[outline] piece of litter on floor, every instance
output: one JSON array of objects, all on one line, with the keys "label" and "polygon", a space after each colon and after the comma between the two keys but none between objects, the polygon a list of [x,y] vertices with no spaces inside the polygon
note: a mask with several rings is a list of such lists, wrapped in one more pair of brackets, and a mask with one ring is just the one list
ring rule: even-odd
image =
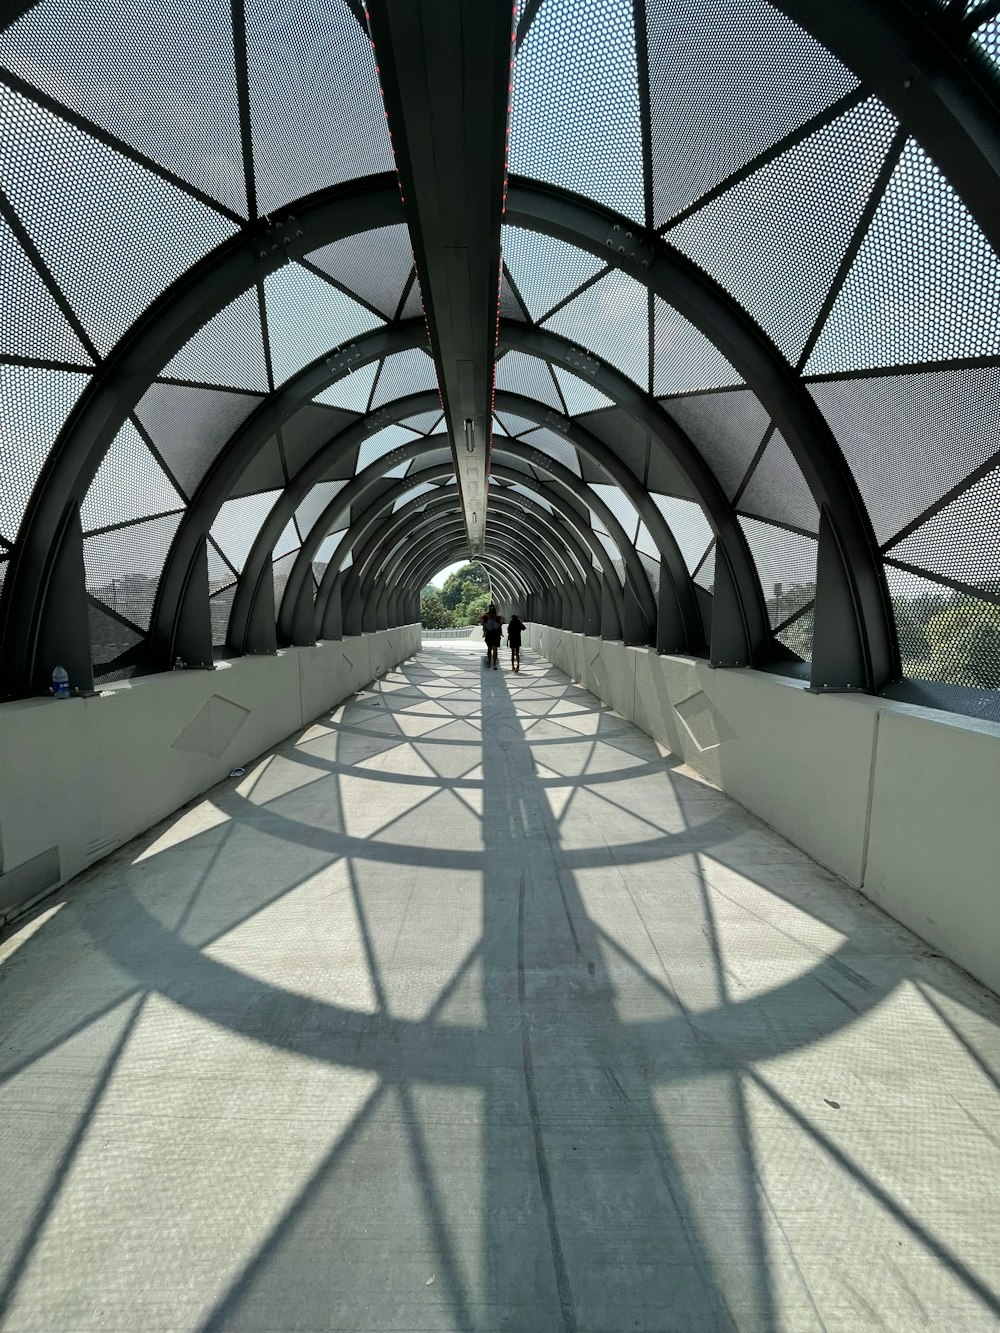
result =
[{"label": "piece of litter on floor", "polygon": [[435,1280],[435,1275],[433,1275],[426,1281],[425,1286],[429,1286],[433,1284]]},{"label": "piece of litter on floor", "polygon": [[242,777],[245,773],[245,768],[241,767],[237,767],[230,771],[229,777],[233,778],[238,777]]},{"label": "piece of litter on floor", "polygon": [[824,1098],[825,1103],[833,1109],[840,1109],[840,1105],[837,1101],[826,1098]]}]

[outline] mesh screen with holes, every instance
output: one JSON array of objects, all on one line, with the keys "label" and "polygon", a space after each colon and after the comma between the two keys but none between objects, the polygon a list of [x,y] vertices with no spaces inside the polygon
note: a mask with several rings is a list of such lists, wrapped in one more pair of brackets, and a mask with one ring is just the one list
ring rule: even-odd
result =
[{"label": "mesh screen with holes", "polygon": [[511,350],[501,357],[496,366],[495,388],[499,391],[506,391],[532,398],[558,411],[563,412],[562,402],[547,362]]},{"label": "mesh screen with holes", "polygon": [[696,446],[727,496],[733,498],[762,442],[769,423],[768,414],[754,393],[741,389],[717,393],[710,393],[661,400],[664,409]]},{"label": "mesh screen with holes", "polygon": [[816,596],[817,539],[740,515],[740,521],[759,576],[772,628],[781,625]]},{"label": "mesh screen with holes", "polygon": [[502,244],[505,263],[532,319],[539,320],[600,271],[603,266],[594,256],[560,239],[506,224],[502,229]]},{"label": "mesh screen with holes", "polygon": [[217,648],[224,647],[226,643],[231,612],[237,589],[235,582],[213,592],[210,597],[210,608],[213,646]]},{"label": "mesh screen with holes", "polygon": [[1000,606],[951,589],[910,571],[901,570],[886,562],[886,573],[899,639],[904,676],[980,689],[1000,689]]},{"label": "mesh screen with holes", "polygon": [[857,80],[823,47],[764,0],[646,0],[655,225],[659,225],[855,86]]},{"label": "mesh screen with holes", "polygon": [[405,286],[413,266],[412,248],[407,227],[403,223],[367,230],[338,240],[307,255],[305,259],[389,318],[394,317],[402,299]]},{"label": "mesh screen with holes", "polygon": [[91,535],[84,539],[84,559],[87,591],[89,595],[141,630],[148,629],[159,580],[173,536],[180,521],[180,514],[173,514]]},{"label": "mesh screen with holes", "polygon": [[134,674],[138,666],[137,651],[144,642],[144,636],[133,628],[123,623],[97,603],[89,600],[87,608],[89,637],[95,684],[108,684],[129,678]]},{"label": "mesh screen with holes", "polygon": [[645,219],[642,140],[634,21],[630,0],[546,0],[536,15],[518,56],[511,111],[510,171],[550,182],[589,196],[641,222]]}]

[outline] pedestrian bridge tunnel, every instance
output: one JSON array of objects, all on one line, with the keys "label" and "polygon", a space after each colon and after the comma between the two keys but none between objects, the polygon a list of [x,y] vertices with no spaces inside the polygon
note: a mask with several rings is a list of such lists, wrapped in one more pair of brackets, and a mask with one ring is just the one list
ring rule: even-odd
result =
[{"label": "pedestrian bridge tunnel", "polygon": [[859,0],[516,0],[327,0],[181,5],[178,0],[0,0],[0,750],[0,924],[15,919],[89,866],[411,658],[421,645],[421,589],[449,564],[478,562],[504,615],[519,613],[537,670],[547,661],[681,762],[987,985],[1000,988],[997,886],[1000,716],[1000,23],[996,4]]}]

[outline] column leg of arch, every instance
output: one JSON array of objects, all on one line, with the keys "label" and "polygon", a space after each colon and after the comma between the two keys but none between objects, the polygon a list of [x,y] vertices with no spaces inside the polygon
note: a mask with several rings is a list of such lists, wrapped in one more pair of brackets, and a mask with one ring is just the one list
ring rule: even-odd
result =
[{"label": "column leg of arch", "polygon": [[609,578],[605,574],[601,581],[601,638],[608,640],[617,640],[623,638],[623,628],[617,605],[617,599]]}]

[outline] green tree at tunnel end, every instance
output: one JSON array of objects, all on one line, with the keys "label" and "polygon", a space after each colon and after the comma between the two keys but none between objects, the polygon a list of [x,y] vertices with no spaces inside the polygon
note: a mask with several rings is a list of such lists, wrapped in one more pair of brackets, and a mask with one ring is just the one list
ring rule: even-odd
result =
[{"label": "green tree at tunnel end", "polygon": [[481,564],[470,563],[453,572],[445,581],[441,594],[443,605],[454,617],[453,623],[457,626],[474,624],[484,612],[490,600],[489,580]]},{"label": "green tree at tunnel end", "polygon": [[421,624],[427,629],[440,629],[453,627],[456,623],[453,615],[443,604],[440,592],[435,588],[431,588],[422,592],[420,602]]}]

